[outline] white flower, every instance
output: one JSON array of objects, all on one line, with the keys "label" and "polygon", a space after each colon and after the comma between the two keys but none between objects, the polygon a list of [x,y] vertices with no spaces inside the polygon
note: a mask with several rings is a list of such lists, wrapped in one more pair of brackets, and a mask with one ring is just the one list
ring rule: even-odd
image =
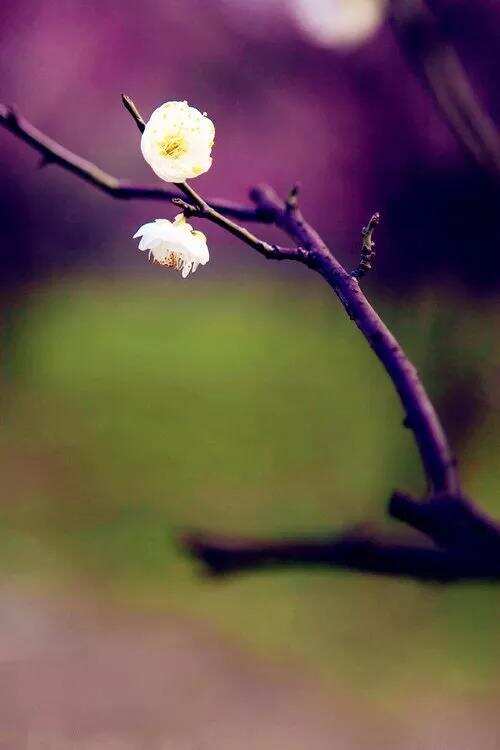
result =
[{"label": "white flower", "polygon": [[144,251],[149,251],[149,258],[158,264],[173,268],[182,272],[182,277],[186,278],[190,272],[195,272],[198,266],[206,264],[210,258],[205,235],[200,231],[195,231],[187,221],[182,213],[176,216],[173,222],[166,219],[157,219],[140,227],[133,239],[140,237],[139,250]]},{"label": "white flower", "polygon": [[208,171],[212,163],[211,152],[214,141],[215,130],[213,122],[204,114],[186,102],[170,101],[155,109],[145,127],[141,140],[141,150],[145,159],[159,177],[168,182],[179,183]]},{"label": "white flower", "polygon": [[376,32],[383,21],[386,10],[387,0],[289,0],[291,9],[303,31],[318,44],[330,47],[345,47],[354,46],[363,42]]}]

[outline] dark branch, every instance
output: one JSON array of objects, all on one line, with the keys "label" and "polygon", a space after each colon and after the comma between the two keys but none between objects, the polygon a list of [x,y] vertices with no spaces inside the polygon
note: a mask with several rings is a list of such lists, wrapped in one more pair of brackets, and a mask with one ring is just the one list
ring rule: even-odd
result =
[{"label": "dark branch", "polygon": [[323,276],[335,292],[349,316],[361,331],[387,372],[398,393],[406,413],[407,423],[412,430],[421,455],[425,471],[433,490],[437,492],[456,492],[460,486],[454,458],[438,416],[419,378],[416,370],[407,357],[401,346],[370,304],[356,280],[344,268],[315,231],[306,221],[298,209],[292,212],[286,210],[286,206],[269,187],[259,187],[252,190],[251,196],[261,210],[274,216],[274,222],[292,237],[296,243],[307,251],[305,263]]},{"label": "dark branch", "polygon": [[[191,553],[201,558],[215,572],[225,572],[257,566],[319,564],[390,575],[409,576],[424,580],[498,579],[500,575],[500,534],[498,525],[484,516],[462,497],[455,462],[439,419],[415,369],[395,338],[366,299],[356,278],[349,274],[317,233],[305,220],[298,207],[295,188],[284,202],[268,187],[253,188],[251,195],[255,208],[236,206],[226,202],[208,202],[185,183],[178,185],[179,193],[162,187],[144,188],[117,180],[90,163],[73,154],[41,133],[11,110],[0,105],[0,123],[40,153],[46,162],[58,164],[114,197],[174,199],[188,215],[207,219],[220,226],[268,258],[298,260],[324,277],[381,362],[399,395],[406,414],[404,423],[412,429],[433,495],[421,504],[400,493],[395,494],[390,505],[391,514],[427,535],[432,544],[421,541],[403,541],[357,530],[321,540],[261,542],[222,539],[198,535],[186,537],[184,542]],[[228,216],[276,224],[294,240],[296,248],[283,248],[271,245],[229,220]],[[363,234],[366,258],[374,249],[371,234],[376,223],[374,216]],[[132,101],[124,96],[124,104],[140,129],[144,128],[144,121]]]},{"label": "dark branch", "polygon": [[140,132],[143,133],[146,126],[145,122],[132,99],[126,94],[122,93],[122,102],[124,106],[130,114],[134,120]]},{"label": "dark branch", "polygon": [[446,123],[466,152],[491,175],[498,179],[500,175],[500,137],[494,123],[482,107],[475,94],[465,71],[454,49],[442,33],[437,20],[424,0],[392,0],[392,19],[396,35],[409,62],[431,93]]},{"label": "dark branch", "polygon": [[417,580],[447,583],[469,580],[500,581],[500,526],[480,512],[466,498],[440,495],[419,503],[404,493],[396,492],[390,500],[389,511],[392,516],[408,524],[413,532],[405,535],[383,534],[367,525],[324,537],[304,539],[258,540],[199,533],[185,534],[181,541],[187,551],[202,562],[211,575],[227,575],[254,569],[304,566],[337,568],[360,572],[412,578]]},{"label": "dark branch", "polygon": [[496,557],[498,565],[500,561],[500,525],[477,509],[471,501],[460,495],[438,494],[423,502],[415,500],[405,493],[395,491],[388,506],[390,515],[426,535],[441,547],[457,550],[472,557],[477,556],[490,561]]},{"label": "dark branch", "polygon": [[[406,411],[407,421],[414,433],[428,479],[434,491],[454,493],[459,489],[459,482],[454,460],[446,436],[431,402],[420,381],[416,371],[397,341],[364,296],[356,279],[348,273],[318,235],[305,221],[293,199],[283,202],[268,188],[257,188],[252,191],[252,196],[258,208],[266,214],[274,216],[274,222],[291,236],[298,247],[284,250],[261,240],[223,216],[213,208],[188,183],[182,183],[177,186],[187,197],[192,205],[188,213],[210,220],[268,258],[298,259],[320,273],[328,282],[381,361],[397,390]],[[369,253],[372,249],[372,232],[380,217],[375,213],[364,233],[364,241]],[[143,121],[135,105],[127,98],[127,110]]]},{"label": "dark branch", "polygon": [[[307,253],[301,248],[283,248],[279,246],[270,244],[258,238],[246,229],[236,224],[214,208],[186,182],[175,183],[180,192],[187,197],[188,203],[179,198],[174,199],[175,204],[182,207],[187,216],[193,216],[210,221],[228,232],[264,256],[269,259],[300,259],[305,260]],[[140,132],[144,131],[145,125],[144,121],[132,99],[122,93],[122,99],[125,107],[138,125]]]},{"label": "dark branch", "polygon": [[[137,199],[169,201],[176,197],[182,198],[181,192],[162,185],[141,185],[126,180],[122,180],[110,175],[94,164],[68,150],[36,128],[12,108],[0,103],[0,124],[27,144],[42,156],[41,166],[48,164],[56,164],[116,199]],[[227,216],[244,221],[257,221],[261,223],[272,223],[272,217],[252,206],[240,205],[236,203],[214,199],[210,201],[211,206]]]},{"label": "dark branch", "polygon": [[[413,430],[427,476],[434,491],[433,496],[420,502],[396,492],[390,503],[390,514],[428,536],[412,541],[382,536],[371,531],[348,531],[326,539],[267,541],[234,539],[202,534],[187,535],[183,541],[188,551],[203,562],[212,574],[226,574],[250,569],[283,566],[325,566],[388,575],[403,576],[423,580],[447,582],[466,580],[500,580],[500,532],[498,524],[479,512],[471,502],[462,497],[454,459],[438,417],[414,369],[396,340],[363,295],[356,280],[349,275],[296,208],[292,211],[269,187],[259,187],[252,190],[251,197],[261,209],[274,216],[274,222],[308,251],[306,263],[326,279],[383,364],[398,392],[406,412],[405,424]],[[376,220],[364,230],[373,230]]]},{"label": "dark branch", "polygon": [[373,530],[354,529],[335,535],[313,539],[261,540],[231,538],[215,535],[194,533],[185,535],[181,541],[187,551],[202,562],[210,574],[220,576],[257,569],[304,566],[332,568],[447,583],[465,580],[498,580],[500,576],[500,561],[498,554],[495,560],[478,555],[471,557],[466,551],[442,549],[427,543],[425,539],[415,535],[409,538],[383,535]]}]

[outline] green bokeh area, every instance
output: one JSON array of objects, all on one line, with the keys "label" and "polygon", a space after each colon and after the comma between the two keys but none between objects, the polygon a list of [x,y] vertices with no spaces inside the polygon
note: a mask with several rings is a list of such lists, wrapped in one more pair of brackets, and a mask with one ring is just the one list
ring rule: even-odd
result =
[{"label": "green bokeh area", "polygon": [[[392,700],[424,684],[437,691],[488,691],[500,677],[499,593],[493,585],[442,587],[327,570],[263,572],[221,580],[206,579],[175,543],[179,531],[193,528],[270,536],[324,532],[367,519],[382,521],[388,496],[394,487],[423,490],[421,470],[410,432],[403,428],[400,405],[380,365],[326,287],[316,280],[306,285],[231,281],[210,285],[197,278],[184,283],[170,276],[159,283],[72,281],[33,294],[18,329],[10,380],[4,387],[4,425],[0,445],[3,485],[0,509],[3,577],[39,582],[148,611],[168,611],[193,618],[272,659],[290,661],[381,700]],[[434,398],[443,408],[458,449],[467,490],[489,511],[500,514],[500,479],[494,448],[499,436],[498,387],[494,380],[495,330],[500,318],[488,305],[467,305],[459,295],[430,294],[380,305],[384,315],[417,364]]]}]

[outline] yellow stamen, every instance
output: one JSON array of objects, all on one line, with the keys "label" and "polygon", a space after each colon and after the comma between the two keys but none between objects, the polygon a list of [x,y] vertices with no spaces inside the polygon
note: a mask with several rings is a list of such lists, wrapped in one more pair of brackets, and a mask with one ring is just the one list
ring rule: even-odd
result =
[{"label": "yellow stamen", "polygon": [[158,145],[158,149],[161,155],[169,158],[176,159],[184,155],[187,151],[187,146],[186,141],[182,134],[167,135]]},{"label": "yellow stamen", "polygon": [[153,255],[153,260],[159,264],[177,270],[181,270],[183,263],[183,259],[180,253],[174,251],[170,251],[166,256],[165,259],[157,260]]}]

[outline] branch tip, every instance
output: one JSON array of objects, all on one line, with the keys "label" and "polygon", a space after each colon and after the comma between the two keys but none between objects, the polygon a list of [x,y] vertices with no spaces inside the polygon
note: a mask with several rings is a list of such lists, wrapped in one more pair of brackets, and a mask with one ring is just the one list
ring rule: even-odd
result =
[{"label": "branch tip", "polygon": [[216,538],[209,535],[195,532],[188,532],[180,535],[178,539],[180,547],[192,558],[198,561],[203,566],[202,570],[204,575],[211,578],[220,577],[230,572],[237,570],[238,566],[232,559],[231,551],[226,548],[222,539]]},{"label": "branch tip", "polygon": [[200,213],[200,209],[198,207],[194,206],[181,198],[175,197],[172,199],[172,203],[180,208],[186,217],[187,218],[194,216]]},{"label": "branch tip", "polygon": [[132,117],[141,133],[144,132],[146,124],[144,120],[137,107],[131,98],[131,97],[123,93],[121,95],[123,105]]}]

